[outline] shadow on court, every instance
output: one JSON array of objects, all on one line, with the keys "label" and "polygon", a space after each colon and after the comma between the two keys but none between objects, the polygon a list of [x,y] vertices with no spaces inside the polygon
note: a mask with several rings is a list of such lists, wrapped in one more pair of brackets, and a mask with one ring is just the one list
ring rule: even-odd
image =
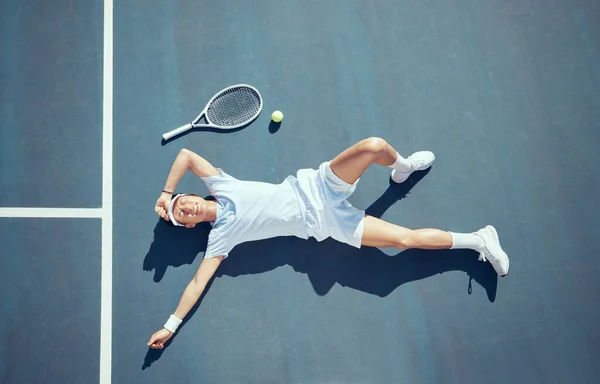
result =
[{"label": "shadow on court", "polygon": [[[231,133],[240,131],[250,126],[254,122],[252,121],[240,127],[234,128],[224,128],[202,127],[194,127],[171,138],[167,139],[161,138],[161,145],[164,146],[175,140],[194,132],[200,132],[223,133]],[[274,131],[270,133],[275,133]]]},{"label": "shadow on court", "polygon": [[268,129],[271,134],[274,134],[278,132],[281,126],[281,122],[277,122],[271,121],[269,124],[269,125]]},{"label": "shadow on court", "polygon": [[[280,237],[238,245],[222,264],[199,300],[184,320],[184,324],[193,316],[215,277],[234,276],[263,273],[288,264],[296,271],[307,275],[316,293],[324,296],[336,284],[381,297],[386,297],[403,284],[451,271],[464,271],[468,276],[467,293],[471,294],[471,283],[473,279],[485,289],[490,303],[495,301],[497,286],[497,275],[489,263],[479,262],[475,250],[441,250],[433,251],[409,249],[390,256],[376,248],[366,247],[359,249],[328,239],[320,243],[313,239],[305,240],[293,237]],[[197,225],[194,229],[181,230],[159,220],[154,231],[154,241],[144,261],[144,270],[155,270],[154,281],[159,283],[167,268],[192,263],[197,255],[205,250],[210,229],[210,224]],[[390,187],[365,211],[370,215],[380,218],[390,206],[407,196],[411,190],[430,170],[414,173],[405,183],[397,184],[390,180]],[[161,357],[163,351],[149,349],[144,361],[143,370]],[[177,244],[177,251],[173,253],[173,244]],[[258,257],[247,257],[249,255],[258,255]],[[165,347],[173,341],[173,336]],[[235,257],[239,254],[245,257]]]},{"label": "shadow on court", "polygon": [[169,224],[161,219],[156,225],[154,231],[154,240],[143,262],[143,269],[146,271],[154,271],[153,281],[157,282],[161,281],[168,267],[177,267],[192,264],[199,253],[206,251],[208,236],[211,227],[209,223],[202,223],[197,225],[193,228],[184,230]]}]

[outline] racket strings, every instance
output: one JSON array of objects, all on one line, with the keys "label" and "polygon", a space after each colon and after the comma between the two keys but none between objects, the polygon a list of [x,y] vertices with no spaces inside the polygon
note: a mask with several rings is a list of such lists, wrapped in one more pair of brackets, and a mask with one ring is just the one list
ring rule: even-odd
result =
[{"label": "racket strings", "polygon": [[224,127],[230,127],[242,125],[248,122],[254,118],[260,110],[262,101],[259,94],[251,88],[239,87],[230,89],[215,97],[208,108],[206,117],[209,122],[216,125]]}]

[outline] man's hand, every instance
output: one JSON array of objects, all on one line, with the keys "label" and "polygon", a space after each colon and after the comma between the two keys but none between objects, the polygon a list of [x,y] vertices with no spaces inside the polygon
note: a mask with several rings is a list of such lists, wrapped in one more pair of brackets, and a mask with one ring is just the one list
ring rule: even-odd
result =
[{"label": "man's hand", "polygon": [[155,349],[162,349],[164,348],[164,344],[172,337],[173,333],[172,333],[168,330],[164,328],[163,328],[152,335],[148,343],[147,344],[150,348]]},{"label": "man's hand", "polygon": [[169,205],[172,198],[172,195],[163,192],[160,196],[156,203],[155,208],[155,212],[161,217],[165,220],[169,221],[168,210]]}]

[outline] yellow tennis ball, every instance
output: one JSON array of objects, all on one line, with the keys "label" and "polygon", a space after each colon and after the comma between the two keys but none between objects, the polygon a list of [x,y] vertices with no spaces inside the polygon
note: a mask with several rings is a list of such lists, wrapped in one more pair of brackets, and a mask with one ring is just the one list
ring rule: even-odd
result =
[{"label": "yellow tennis ball", "polygon": [[282,112],[277,110],[272,113],[272,120],[275,122],[281,122],[283,118],[283,114]]}]

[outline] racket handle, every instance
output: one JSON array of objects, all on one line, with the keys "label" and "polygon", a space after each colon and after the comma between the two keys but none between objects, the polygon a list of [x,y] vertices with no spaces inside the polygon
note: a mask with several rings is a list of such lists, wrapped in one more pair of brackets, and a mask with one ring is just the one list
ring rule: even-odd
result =
[{"label": "racket handle", "polygon": [[163,138],[164,140],[168,140],[173,137],[187,131],[192,128],[192,124],[188,123],[188,124],[182,126],[178,128],[164,134],[163,133]]}]

